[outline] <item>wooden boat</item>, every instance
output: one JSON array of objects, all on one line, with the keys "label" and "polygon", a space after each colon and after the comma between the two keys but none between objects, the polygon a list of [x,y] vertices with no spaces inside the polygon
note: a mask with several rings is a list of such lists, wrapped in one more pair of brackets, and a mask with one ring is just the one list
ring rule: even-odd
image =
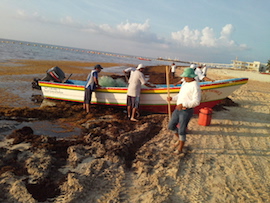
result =
[{"label": "wooden boat", "polygon": [[[234,92],[238,88],[242,85],[248,83],[248,78],[233,78],[235,79],[220,80],[213,82],[201,82],[200,85],[202,92],[202,97],[200,106],[195,108],[195,113],[198,113],[200,108],[207,107],[211,108],[220,102]],[[68,80],[62,83],[60,82],[55,82],[40,80],[38,83],[43,93],[44,98],[51,99],[70,101],[75,102],[83,102],[84,98],[84,89],[85,81],[73,80]],[[140,110],[143,111],[158,113],[168,113],[167,92],[167,85],[157,85],[157,88],[142,88],[140,99]],[[97,89],[92,95],[92,104],[108,105],[122,107],[126,107],[127,87],[102,87]],[[178,94],[181,85],[175,86],[170,85],[170,96],[174,96]],[[172,102],[172,111],[174,108],[175,103]]]}]

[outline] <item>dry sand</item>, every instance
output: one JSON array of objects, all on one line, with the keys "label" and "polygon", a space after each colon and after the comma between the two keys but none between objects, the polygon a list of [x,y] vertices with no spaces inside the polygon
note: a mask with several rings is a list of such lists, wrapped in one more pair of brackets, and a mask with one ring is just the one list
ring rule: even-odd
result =
[{"label": "dry sand", "polygon": [[[211,79],[216,79],[240,77],[250,77],[249,82],[234,92],[230,97],[234,102],[238,103],[239,107],[226,107],[227,110],[214,112],[210,126],[198,126],[198,116],[194,116],[189,125],[191,133],[187,135],[187,156],[181,157],[173,154],[171,146],[172,134],[167,129],[168,119],[166,115],[146,115],[142,117],[144,121],[134,125],[134,130],[119,132],[119,137],[112,140],[108,145],[105,140],[91,140],[91,133],[83,137],[84,141],[89,141],[89,145],[76,144],[68,146],[67,153],[67,162],[58,169],[63,177],[58,183],[58,193],[51,192],[52,196],[44,193],[45,200],[38,195],[33,195],[33,191],[39,188],[34,186],[38,181],[48,179],[48,174],[54,167],[51,163],[54,159],[46,149],[34,148],[26,143],[12,144],[12,140],[5,139],[1,142],[0,167],[10,159],[20,161],[28,172],[24,176],[8,170],[0,175],[0,202],[38,202],[37,200],[45,202],[152,202],[245,202],[270,202],[270,87],[270,76],[253,72],[219,69],[210,69],[208,75]],[[134,153],[134,158],[128,168],[117,152],[124,153]],[[143,135],[152,135],[135,147],[129,144],[132,138],[134,142]],[[108,154],[102,150],[114,145],[119,146],[114,155]],[[117,140],[126,143],[125,147],[117,145]],[[46,136],[39,142],[43,144],[48,142]],[[97,132],[110,134],[106,129]],[[29,183],[32,183],[32,191]],[[113,127],[108,124],[107,128]]]}]

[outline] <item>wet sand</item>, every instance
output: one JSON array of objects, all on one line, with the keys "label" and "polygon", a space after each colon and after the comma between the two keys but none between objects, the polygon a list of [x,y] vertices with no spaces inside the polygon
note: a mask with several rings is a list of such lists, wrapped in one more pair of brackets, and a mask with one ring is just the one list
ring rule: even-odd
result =
[{"label": "wet sand", "polygon": [[[1,98],[8,107],[1,107],[0,112],[2,117],[47,120],[68,124],[72,131],[72,126],[82,128],[81,134],[67,138],[55,138],[37,134],[27,127],[14,131],[10,135],[1,137],[0,152],[0,202],[270,202],[270,106],[270,76],[257,73],[223,69],[209,69],[208,76],[213,79],[244,77],[251,78],[248,83],[235,91],[230,98],[240,106],[228,107],[224,106],[226,110],[214,112],[210,126],[198,126],[198,116],[194,115],[189,125],[190,132],[187,136],[187,154],[183,157],[175,156],[171,147],[172,133],[167,130],[168,118],[165,114],[143,114],[137,124],[126,120],[125,113],[120,109],[94,107],[93,114],[86,115],[82,110],[80,105],[58,102],[57,107],[35,108],[21,108],[20,103],[21,98],[17,94],[12,94],[2,87],[1,91],[5,96]],[[22,80],[32,83],[29,75],[36,74],[43,76],[45,71],[50,68],[52,62],[34,62],[28,61],[27,78]],[[78,63],[74,62],[71,67],[73,72],[78,71],[74,76],[85,78],[88,70],[82,69]],[[43,70],[32,70],[38,63]],[[16,97],[16,105],[9,103]],[[7,130],[8,126],[2,126],[1,131]],[[182,73],[182,68],[178,68],[177,74]],[[66,70],[70,67],[67,62]],[[50,63],[48,68],[45,63]],[[13,75],[12,77],[22,77]]]}]

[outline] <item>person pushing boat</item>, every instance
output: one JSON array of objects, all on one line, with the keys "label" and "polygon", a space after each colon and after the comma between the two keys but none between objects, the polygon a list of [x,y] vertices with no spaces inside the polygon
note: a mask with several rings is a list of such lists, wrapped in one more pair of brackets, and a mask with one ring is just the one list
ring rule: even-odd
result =
[{"label": "person pushing boat", "polygon": [[139,108],[140,98],[141,86],[144,85],[148,87],[155,87],[146,81],[143,72],[145,70],[145,66],[143,64],[139,64],[134,72],[130,75],[128,88],[127,95],[127,110],[128,118],[132,121],[139,121],[135,118],[136,112],[137,112]]},{"label": "person pushing boat", "polygon": [[88,73],[88,75],[85,87],[84,101],[83,105],[83,109],[85,109],[86,113],[89,113],[90,111],[90,105],[92,97],[92,93],[96,88],[100,86],[98,80],[98,73],[104,68],[100,67],[102,66],[98,64],[94,67],[94,71],[93,69],[89,75]]}]

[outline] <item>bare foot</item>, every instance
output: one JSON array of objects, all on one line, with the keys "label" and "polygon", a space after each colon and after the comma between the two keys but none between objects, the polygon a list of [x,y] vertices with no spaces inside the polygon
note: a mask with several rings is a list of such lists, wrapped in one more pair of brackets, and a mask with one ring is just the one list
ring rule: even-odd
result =
[{"label": "bare foot", "polygon": [[172,149],[176,148],[177,146],[178,148],[179,143],[179,139],[178,141],[173,143],[171,146]]},{"label": "bare foot", "polygon": [[134,118],[130,118],[131,121],[137,122],[138,120]]},{"label": "bare foot", "polygon": [[184,157],[185,155],[186,154],[182,151],[176,150],[172,153],[175,155],[179,155],[177,156]]}]

